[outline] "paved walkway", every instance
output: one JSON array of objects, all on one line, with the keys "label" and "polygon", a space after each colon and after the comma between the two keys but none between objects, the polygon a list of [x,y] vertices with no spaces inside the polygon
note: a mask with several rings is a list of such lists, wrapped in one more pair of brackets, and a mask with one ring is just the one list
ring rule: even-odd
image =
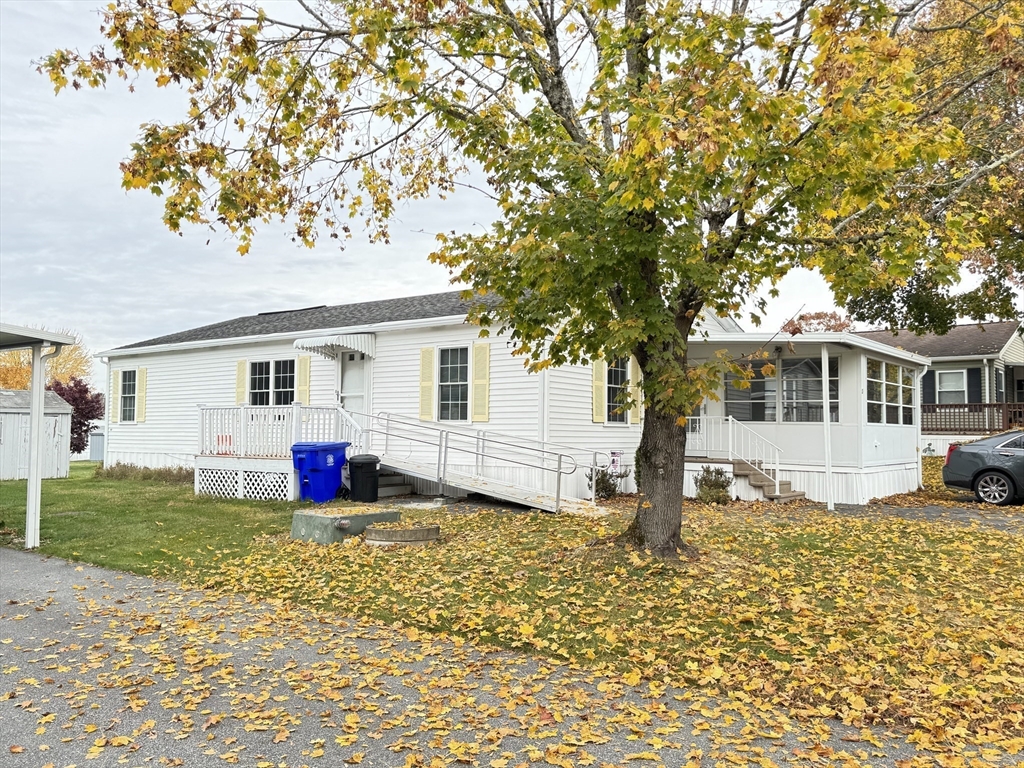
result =
[{"label": "paved walkway", "polygon": [[[914,758],[913,767],[937,764],[895,735],[822,723],[798,724],[776,713],[753,710],[740,691],[728,699],[708,700],[695,692],[649,685],[631,686],[517,654],[483,651],[455,640],[420,638],[416,632],[347,621],[273,602],[216,598],[167,583],[8,549],[0,551],[0,766],[204,766],[236,763],[260,768],[351,765],[416,767],[454,764],[512,768],[530,763],[559,766],[639,766],[784,765],[890,766]],[[974,765],[1015,765],[1007,760]]]}]

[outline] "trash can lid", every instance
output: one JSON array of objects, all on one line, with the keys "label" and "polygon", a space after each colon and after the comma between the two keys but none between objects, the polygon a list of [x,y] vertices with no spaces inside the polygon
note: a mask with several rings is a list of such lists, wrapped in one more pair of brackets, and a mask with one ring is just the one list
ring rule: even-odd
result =
[{"label": "trash can lid", "polygon": [[291,451],[341,450],[347,447],[352,443],[348,442],[302,442],[291,445]]},{"label": "trash can lid", "polygon": [[354,456],[348,458],[348,464],[374,464],[379,463],[380,459],[378,456],[370,454],[363,454]]}]

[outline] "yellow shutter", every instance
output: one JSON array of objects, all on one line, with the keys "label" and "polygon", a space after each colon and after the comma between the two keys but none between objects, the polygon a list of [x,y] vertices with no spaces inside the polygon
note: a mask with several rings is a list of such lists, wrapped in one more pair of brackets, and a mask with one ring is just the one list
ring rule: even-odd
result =
[{"label": "yellow shutter", "polygon": [[633,403],[629,415],[629,422],[635,424],[640,422],[642,418],[642,407],[641,402],[642,394],[640,386],[641,377],[639,365],[635,358],[630,357],[629,366],[629,387],[630,397]]},{"label": "yellow shutter", "polygon": [[607,414],[606,411],[606,396],[607,392],[606,385],[606,364],[604,360],[594,360],[592,366],[592,421],[595,423],[605,423]]},{"label": "yellow shutter", "polygon": [[295,400],[304,405],[310,405],[310,356],[298,356],[296,370],[296,385]]},{"label": "yellow shutter", "polygon": [[136,378],[136,422],[145,422],[146,415],[147,377],[147,368],[138,368]]},{"label": "yellow shutter", "polygon": [[237,405],[242,405],[247,403],[247,388],[246,384],[247,374],[247,360],[238,360],[236,368],[236,388],[235,401]]},{"label": "yellow shutter", "polygon": [[425,347],[421,349],[420,372],[420,389],[419,420],[424,421],[432,421],[434,413],[434,365],[435,351],[433,347]]},{"label": "yellow shutter", "polygon": [[472,422],[484,422],[489,421],[489,357],[490,343],[477,343],[473,345],[472,392]]},{"label": "yellow shutter", "polygon": [[120,398],[121,370],[115,369],[111,371],[112,377],[110,389],[110,401],[109,405],[110,411],[110,420],[113,424],[119,421],[120,413]]}]

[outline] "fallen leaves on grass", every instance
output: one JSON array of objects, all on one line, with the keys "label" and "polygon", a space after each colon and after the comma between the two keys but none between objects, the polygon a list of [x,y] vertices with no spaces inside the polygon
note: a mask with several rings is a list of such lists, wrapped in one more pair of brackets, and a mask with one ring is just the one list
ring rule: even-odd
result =
[{"label": "fallen leaves on grass", "polygon": [[700,562],[670,563],[612,545],[586,546],[596,538],[607,537],[625,524],[626,516],[595,520],[569,516],[430,513],[446,533],[440,546],[390,552],[354,544],[323,546],[276,538],[257,543],[248,556],[223,563],[202,576],[206,588],[245,592],[400,624],[411,632],[443,633],[534,653],[574,666],[585,665],[634,685],[643,677],[662,685],[698,686],[712,695],[735,696],[755,707],[783,707],[795,717],[835,717],[854,726],[877,724],[909,727],[925,749],[951,741],[1017,744],[1024,731],[1024,539],[1006,534],[890,518],[864,519],[841,518],[807,507],[785,520],[704,506],[686,514],[686,524],[707,554]]}]

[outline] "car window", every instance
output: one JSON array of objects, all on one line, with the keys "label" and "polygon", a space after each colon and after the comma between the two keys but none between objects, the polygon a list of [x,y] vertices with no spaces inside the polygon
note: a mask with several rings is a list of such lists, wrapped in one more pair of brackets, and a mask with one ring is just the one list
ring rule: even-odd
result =
[{"label": "car window", "polygon": [[1020,436],[1012,439],[1000,445],[999,448],[1006,449],[1024,449],[1024,436]]}]

